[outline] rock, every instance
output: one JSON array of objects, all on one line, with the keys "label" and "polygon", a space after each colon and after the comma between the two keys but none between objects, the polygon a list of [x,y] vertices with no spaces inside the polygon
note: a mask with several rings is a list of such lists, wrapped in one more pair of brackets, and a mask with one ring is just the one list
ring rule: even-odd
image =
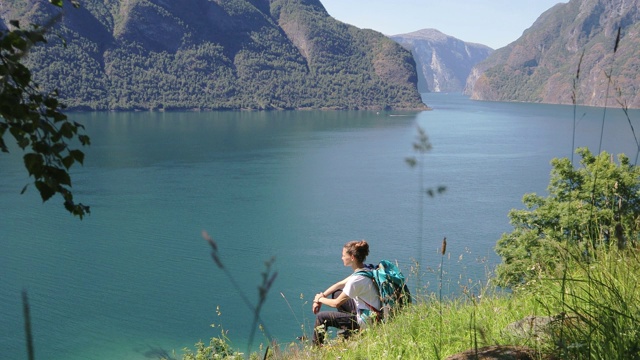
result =
[{"label": "rock", "polygon": [[521,337],[530,337],[539,338],[548,334],[551,324],[556,321],[556,317],[548,316],[535,316],[528,316],[521,320],[509,324],[505,329],[505,331],[514,336]]},{"label": "rock", "polygon": [[531,338],[535,339],[548,338],[556,333],[560,328],[560,326],[569,326],[574,327],[579,323],[578,318],[574,315],[560,314],[552,316],[536,316],[534,315],[528,316],[521,320],[508,324],[504,331],[510,335],[522,338]]},{"label": "rock", "polygon": [[498,345],[494,346],[489,346],[480,348],[476,350],[474,349],[468,350],[464,352],[450,356],[445,360],[532,360],[539,359],[539,357],[534,350],[523,346]]}]

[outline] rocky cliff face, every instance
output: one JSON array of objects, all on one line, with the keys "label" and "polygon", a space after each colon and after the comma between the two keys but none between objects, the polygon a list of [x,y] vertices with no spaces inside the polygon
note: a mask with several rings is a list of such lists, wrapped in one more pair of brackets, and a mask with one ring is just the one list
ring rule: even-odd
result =
[{"label": "rocky cliff face", "polygon": [[494,50],[484,45],[465,42],[432,29],[424,29],[412,33],[390,36],[394,40],[412,52],[417,64],[418,80],[418,88],[420,92],[462,92],[472,68],[478,63],[486,59]]},{"label": "rocky cliff face", "polygon": [[565,4],[558,4],[542,14],[532,26],[516,41],[504,48],[496,50],[491,56],[474,68],[468,80],[465,92],[474,99],[498,101],[519,101],[566,104],[576,103],[593,106],[617,105],[618,100],[634,108],[640,108],[640,5],[640,0],[572,0]]},{"label": "rocky cliff face", "polygon": [[[62,101],[72,109],[113,110],[156,109],[160,110],[201,109],[426,109],[417,90],[415,63],[409,52],[382,34],[369,30],[362,30],[337,21],[329,16],[319,0],[191,0],[186,2],[171,0],[87,0],[81,2],[81,10],[65,6],[62,19],[55,27],[46,47],[34,48],[27,60],[37,82],[46,90],[59,89]],[[0,4],[0,26],[10,19],[20,20],[21,24],[43,24],[61,10],[42,0],[20,0]]]}]

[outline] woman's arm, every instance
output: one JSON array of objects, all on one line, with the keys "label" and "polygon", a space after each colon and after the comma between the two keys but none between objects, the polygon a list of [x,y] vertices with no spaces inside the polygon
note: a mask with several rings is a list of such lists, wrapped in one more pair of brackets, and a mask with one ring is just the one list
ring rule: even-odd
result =
[{"label": "woman's arm", "polygon": [[318,305],[317,311],[314,306],[314,314],[319,310],[319,305],[322,304],[337,308],[349,299],[349,298],[346,294],[342,293],[335,299],[331,299],[327,297],[336,291],[343,289],[350,277],[348,277],[334,284],[324,291],[316,295],[314,299],[314,305],[319,304]]},{"label": "woman's arm", "polygon": [[345,285],[349,278],[349,277],[346,278],[332,285],[324,291],[318,294],[322,296],[320,297],[327,297],[334,293],[335,291],[343,289]]},{"label": "woman's arm", "polygon": [[[336,308],[346,302],[349,298],[343,291],[337,298],[333,299],[325,297],[317,297],[316,303],[327,305]],[[317,294],[320,295],[322,294]]]}]

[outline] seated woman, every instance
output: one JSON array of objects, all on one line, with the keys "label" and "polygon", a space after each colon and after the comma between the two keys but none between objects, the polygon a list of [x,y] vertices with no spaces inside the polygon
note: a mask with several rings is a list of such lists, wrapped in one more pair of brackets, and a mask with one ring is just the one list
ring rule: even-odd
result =
[{"label": "seated woman", "polygon": [[[315,296],[312,308],[313,312],[316,316],[313,338],[313,343],[320,346],[323,342],[327,327],[331,327],[351,331],[364,328],[373,321],[373,317],[381,306],[378,290],[373,280],[363,275],[357,274],[358,271],[368,270],[364,262],[369,253],[369,245],[365,240],[348,242],[342,249],[342,260],[344,265],[352,268],[353,272],[350,276],[332,285],[324,291]],[[339,311],[320,311],[322,304],[337,308]],[[327,297],[339,291],[339,296],[333,298]]]}]

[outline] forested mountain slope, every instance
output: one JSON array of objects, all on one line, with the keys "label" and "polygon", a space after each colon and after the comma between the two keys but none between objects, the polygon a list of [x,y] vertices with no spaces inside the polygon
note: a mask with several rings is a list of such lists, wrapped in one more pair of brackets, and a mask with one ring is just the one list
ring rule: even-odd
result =
[{"label": "forested mountain slope", "polygon": [[[72,109],[109,110],[155,109],[160,110],[199,109],[290,109],[313,108],[346,109],[426,109],[417,90],[415,64],[410,52],[378,32],[359,29],[332,19],[318,0],[191,0],[186,2],[165,0],[84,0],[79,10],[65,5],[63,16],[50,33],[47,46],[34,49],[27,60],[37,82],[45,89],[58,89],[62,101]],[[43,24],[61,10],[45,1],[29,0],[5,0],[0,8],[0,19],[6,23],[11,19],[18,19],[23,27],[30,23]]]},{"label": "forested mountain slope", "polygon": [[[575,93],[576,103],[594,106],[615,105],[619,102],[626,103],[629,107],[640,108],[640,7],[640,0],[571,0],[570,2],[556,5],[541,15],[533,25],[517,40],[506,47],[497,50],[485,61],[477,65],[469,78],[465,92],[475,99],[505,101],[518,101],[571,104]],[[620,29],[620,37],[616,47],[617,30]]]}]

